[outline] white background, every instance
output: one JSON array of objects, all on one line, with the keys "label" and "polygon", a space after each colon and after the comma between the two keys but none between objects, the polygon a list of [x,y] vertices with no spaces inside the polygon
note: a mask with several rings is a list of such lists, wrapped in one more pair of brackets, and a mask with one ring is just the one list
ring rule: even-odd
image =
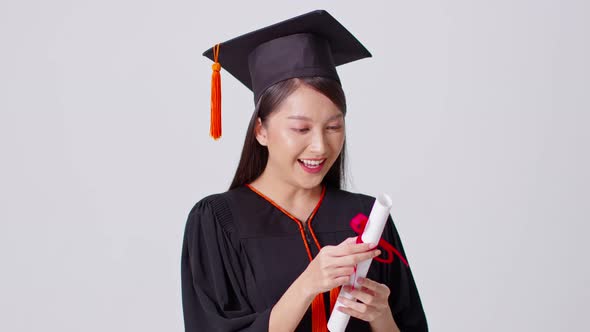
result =
[{"label": "white background", "polygon": [[234,172],[253,105],[251,92],[222,70],[224,137],[216,143],[208,137],[211,62],[200,54],[217,42],[319,8],[325,8],[362,41],[375,56],[338,68],[349,102],[347,124],[352,190],[374,195],[385,190],[394,200],[393,215],[405,245],[432,331],[585,331],[590,291],[589,283],[590,149],[590,2],[554,0],[324,2],[282,1],[65,1],[2,1],[0,7],[0,331],[183,331],[180,289],[180,254],[185,220],[194,203],[206,195],[226,190]]}]

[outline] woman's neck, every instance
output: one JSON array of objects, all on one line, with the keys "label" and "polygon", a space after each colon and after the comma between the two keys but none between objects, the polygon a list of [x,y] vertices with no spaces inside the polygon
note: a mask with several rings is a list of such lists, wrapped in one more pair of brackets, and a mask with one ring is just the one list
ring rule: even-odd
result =
[{"label": "woman's neck", "polygon": [[274,176],[266,169],[257,179],[250,183],[254,188],[268,197],[283,208],[299,217],[306,214],[309,209],[313,210],[321,195],[322,190],[322,186],[318,185],[312,188],[304,188],[285,181],[278,176]]}]

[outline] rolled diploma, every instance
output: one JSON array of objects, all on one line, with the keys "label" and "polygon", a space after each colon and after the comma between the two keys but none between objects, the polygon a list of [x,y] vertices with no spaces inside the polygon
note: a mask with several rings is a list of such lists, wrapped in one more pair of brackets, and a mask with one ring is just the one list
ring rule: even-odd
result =
[{"label": "rolled diploma", "polygon": [[[375,201],[371,211],[366,225],[361,238],[363,243],[378,243],[380,239],[389,215],[392,206],[392,202],[389,196],[385,194],[380,194]],[[350,318],[348,315],[336,309],[340,306],[345,306],[338,300],[331,314],[327,325],[330,332],[344,332]],[[372,259],[368,259],[357,264],[356,274],[352,274],[348,285],[354,285],[354,289],[360,287],[358,280],[359,276],[363,278],[367,275]],[[340,295],[349,299],[353,299],[351,294],[341,290]]]}]

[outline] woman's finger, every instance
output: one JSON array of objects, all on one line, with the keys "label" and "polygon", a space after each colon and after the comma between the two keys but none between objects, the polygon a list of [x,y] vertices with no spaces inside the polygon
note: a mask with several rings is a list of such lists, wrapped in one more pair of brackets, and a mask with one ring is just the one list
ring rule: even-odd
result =
[{"label": "woman's finger", "polygon": [[361,289],[362,291],[372,295],[373,296],[377,296],[377,293],[376,292],[369,289],[363,286],[361,286]]},{"label": "woman's finger", "polygon": [[377,246],[376,244],[366,243],[359,243],[359,245],[356,242],[352,243],[342,244],[335,247],[331,251],[331,255],[337,257],[347,256],[350,255],[369,251]]},{"label": "woman's finger", "polygon": [[355,244],[357,239],[357,237],[350,237],[348,238],[339,244],[338,246],[342,246],[350,244]]},{"label": "woman's finger", "polygon": [[328,290],[338,287],[348,284],[350,280],[350,276],[341,276],[343,277],[338,277],[333,279],[332,286]]},{"label": "woman's finger", "polygon": [[389,288],[386,285],[379,283],[367,278],[358,278],[357,280],[360,285],[368,289],[376,294],[381,295],[389,296],[390,292]]},{"label": "woman's finger", "polygon": [[369,307],[361,303],[356,302],[348,299],[344,299],[340,302],[346,306],[337,306],[337,310],[347,314],[358,319],[370,322],[376,317],[376,311],[369,309]]},{"label": "woman's finger", "polygon": [[338,300],[343,304],[343,305],[360,313],[366,313],[369,309],[367,304],[353,300],[343,297]]},{"label": "woman's finger", "polygon": [[334,269],[333,269],[331,273],[329,274],[333,277],[338,277],[345,276],[350,277],[354,272],[354,268],[352,267],[339,267]]},{"label": "woman's finger", "polygon": [[348,293],[354,297],[354,299],[356,299],[367,305],[376,305],[378,301],[379,300],[375,298],[375,294],[370,290],[365,288],[357,288],[353,290],[350,286],[344,286],[342,290]]},{"label": "woman's finger", "polygon": [[352,254],[340,257],[336,257],[334,262],[336,266],[353,266],[363,261],[374,258],[380,255],[380,250],[376,249],[375,250],[367,251],[359,253]]}]

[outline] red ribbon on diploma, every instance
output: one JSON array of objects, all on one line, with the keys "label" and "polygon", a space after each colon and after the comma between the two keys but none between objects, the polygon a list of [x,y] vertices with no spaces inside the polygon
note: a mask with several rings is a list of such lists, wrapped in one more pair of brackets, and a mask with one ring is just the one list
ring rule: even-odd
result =
[{"label": "red ribbon on diploma", "polygon": [[[380,239],[378,246],[384,251],[388,253],[387,260],[379,257],[374,258],[376,261],[387,264],[392,263],[394,259],[394,255],[398,257],[406,266],[409,266],[408,262],[396,248],[385,240]],[[351,219],[350,225],[353,230],[358,234],[357,239],[357,243],[363,243],[362,239],[362,235],[367,223],[368,219],[366,215],[360,213]]]}]

